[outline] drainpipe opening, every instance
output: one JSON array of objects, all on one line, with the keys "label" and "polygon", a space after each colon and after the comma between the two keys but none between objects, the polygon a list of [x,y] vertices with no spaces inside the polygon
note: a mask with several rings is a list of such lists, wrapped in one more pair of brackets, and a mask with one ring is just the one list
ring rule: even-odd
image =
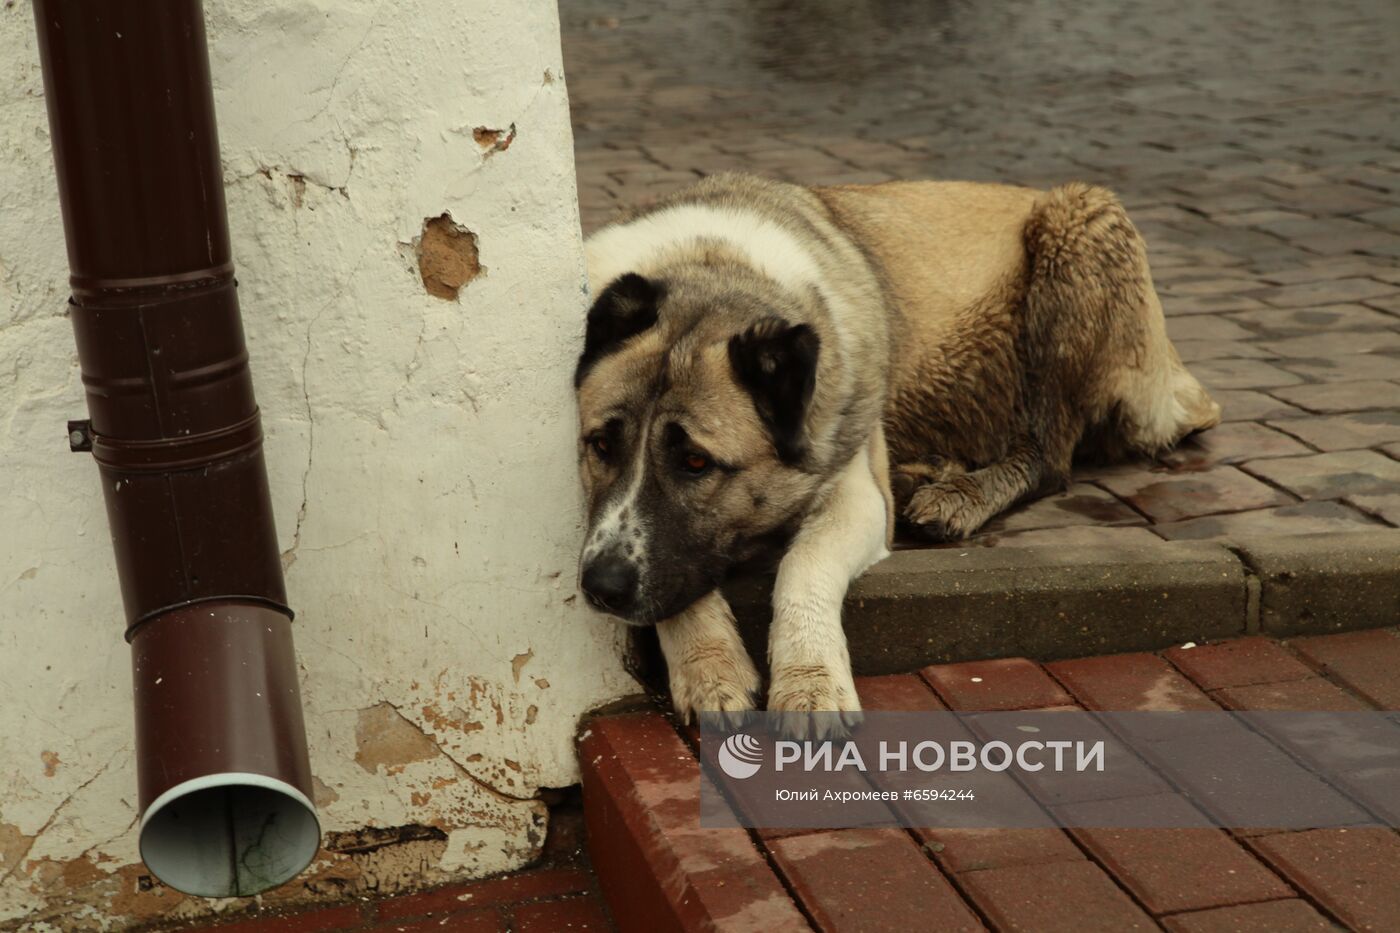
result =
[{"label": "drainpipe opening", "polygon": [[148,868],[167,885],[189,895],[208,897],[250,896],[288,882],[306,868],[318,849],[320,831],[313,804],[298,789],[283,781],[254,773],[224,773],[195,778],[168,790],[148,807],[140,825],[140,853]]}]

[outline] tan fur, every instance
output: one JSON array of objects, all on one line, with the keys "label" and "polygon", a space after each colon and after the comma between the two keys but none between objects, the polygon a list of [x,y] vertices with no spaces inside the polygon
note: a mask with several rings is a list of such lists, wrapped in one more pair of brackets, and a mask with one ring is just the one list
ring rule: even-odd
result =
[{"label": "tan fur", "polygon": [[[581,471],[591,514],[584,564],[606,548],[642,563],[645,598],[628,618],[660,622],[678,710],[744,708],[756,686],[717,584],[733,565],[785,541],[774,597],[770,707],[796,712],[858,708],[839,616],[847,581],[885,553],[896,518],[942,540],[963,538],[1018,500],[1064,486],[1076,451],[1153,454],[1219,421],[1219,408],[1185,368],[1168,338],[1141,238],[1116,198],[1104,189],[1075,183],[1047,191],[968,183],[908,182],[809,189],[743,176],[715,176],[589,238],[589,278],[595,293],[631,274],[665,286],[653,322],[580,368]],[[782,327],[808,328],[820,339],[813,392],[801,415],[801,446],[782,446],[737,372],[729,341],[774,321]],[[679,476],[668,436],[677,432],[728,467],[689,481]],[[608,426],[630,445],[625,462],[602,462],[587,441]]]}]

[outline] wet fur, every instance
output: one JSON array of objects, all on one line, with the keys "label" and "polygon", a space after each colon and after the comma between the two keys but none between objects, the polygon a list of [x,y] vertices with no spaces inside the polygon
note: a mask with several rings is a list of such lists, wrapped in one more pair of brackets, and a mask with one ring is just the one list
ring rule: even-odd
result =
[{"label": "wet fur", "polygon": [[[583,563],[618,552],[641,567],[642,607],[629,613],[633,622],[658,622],[679,710],[749,708],[759,685],[716,588],[740,561],[777,560],[769,707],[796,712],[857,709],[839,609],[849,580],[883,555],[895,517],[936,539],[961,539],[1016,501],[1064,486],[1075,454],[1087,442],[1112,453],[1154,453],[1218,421],[1218,408],[1183,366],[1168,339],[1141,238],[1111,192],[1071,184],[1047,192],[993,185],[921,182],[811,189],[729,174],[713,177],[589,239],[589,276],[597,301],[579,370],[580,468],[590,509]],[[726,464],[724,473],[694,484],[675,474],[671,442],[678,437]],[[610,424],[628,461],[600,462],[586,441]]]}]

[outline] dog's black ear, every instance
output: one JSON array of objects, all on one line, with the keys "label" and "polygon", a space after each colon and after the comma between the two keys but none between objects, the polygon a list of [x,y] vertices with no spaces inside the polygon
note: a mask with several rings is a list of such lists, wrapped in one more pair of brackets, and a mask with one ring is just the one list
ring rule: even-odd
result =
[{"label": "dog's black ear", "polygon": [[601,293],[588,313],[584,348],[577,365],[575,376],[575,387],[579,386],[589,370],[601,358],[618,347],[625,340],[654,326],[657,320],[659,305],[665,294],[664,286],[635,273],[628,273],[611,282]]},{"label": "dog's black ear", "polygon": [[730,361],[737,381],[752,395],[757,411],[772,435],[779,456],[786,464],[799,462],[805,451],[803,429],[804,419],[814,390],[821,339],[807,324],[793,325],[781,318],[773,317],[763,320],[730,339],[728,347]]}]

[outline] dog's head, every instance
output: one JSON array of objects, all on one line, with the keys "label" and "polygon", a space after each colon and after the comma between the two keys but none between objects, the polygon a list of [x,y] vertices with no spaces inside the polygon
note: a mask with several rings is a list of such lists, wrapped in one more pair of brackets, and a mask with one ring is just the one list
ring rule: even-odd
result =
[{"label": "dog's head", "polygon": [[803,297],[788,294],[764,278],[737,274],[728,276],[703,275],[655,280],[629,273],[612,282],[599,295],[588,315],[586,338],[575,376],[580,416],[579,456],[588,523],[580,564],[580,587],[594,606],[634,624],[648,625],[671,617],[719,585],[737,565],[766,558],[788,541],[818,486],[818,476],[803,470],[807,441],[806,419],[816,380],[821,341],[804,319]]}]

